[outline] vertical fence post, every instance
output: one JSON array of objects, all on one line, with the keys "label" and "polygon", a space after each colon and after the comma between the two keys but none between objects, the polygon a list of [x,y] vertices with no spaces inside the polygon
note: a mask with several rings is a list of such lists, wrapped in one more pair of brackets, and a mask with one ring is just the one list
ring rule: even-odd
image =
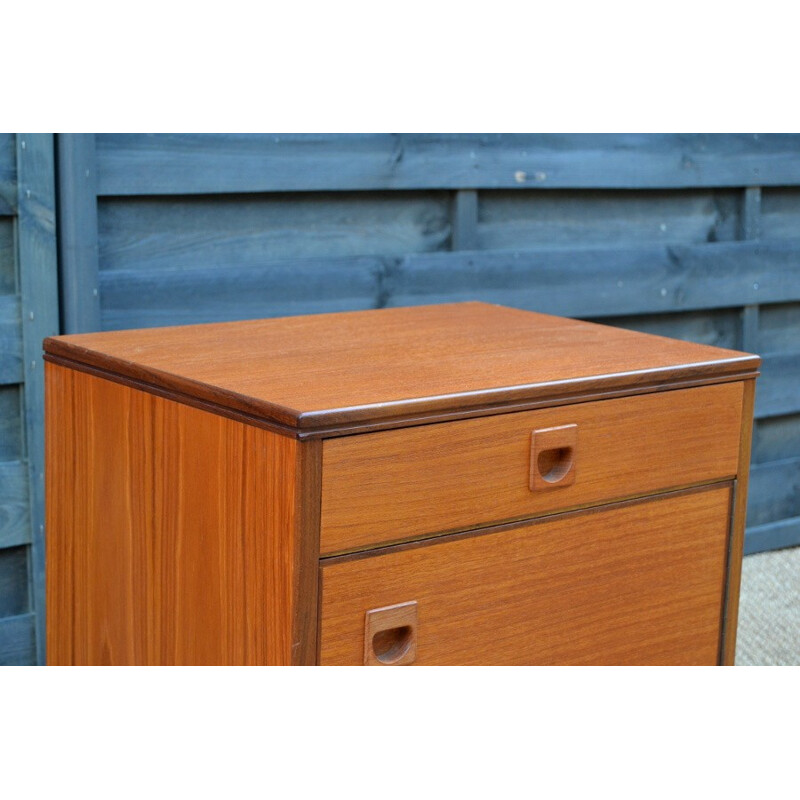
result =
[{"label": "vertical fence post", "polygon": [[47,134],[21,134],[17,134],[18,197],[18,260],[23,342],[24,408],[26,450],[30,491],[29,496],[32,533],[31,564],[32,607],[36,615],[36,639],[37,661],[42,664],[45,659],[45,608],[44,491],[44,374],[42,356],[42,339],[59,332],[57,263],[55,217],[55,180],[53,135]]},{"label": "vertical fence post", "polygon": [[477,226],[478,220],[478,213],[477,190],[459,190],[455,192],[452,223],[452,250],[475,250],[478,246]]},{"label": "vertical fence post", "polygon": [[99,330],[101,322],[99,288],[95,140],[95,134],[59,134],[57,138],[59,193],[58,213],[59,229],[59,255],[61,274],[62,327],[64,333],[79,333]]},{"label": "vertical fence post", "polygon": [[[742,208],[740,238],[744,240],[754,240],[760,238],[761,218],[761,187],[749,187],[744,190]],[[744,307],[742,312],[741,345],[742,349],[749,352],[756,352],[758,347],[759,306],[754,304]]]}]

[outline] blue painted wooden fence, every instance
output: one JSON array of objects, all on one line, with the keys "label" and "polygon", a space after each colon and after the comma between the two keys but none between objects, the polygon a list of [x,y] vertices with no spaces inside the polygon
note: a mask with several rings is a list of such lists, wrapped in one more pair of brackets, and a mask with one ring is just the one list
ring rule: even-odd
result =
[{"label": "blue painted wooden fence", "polygon": [[0,547],[0,664],[28,664],[44,658],[44,626],[36,622],[43,619],[44,603],[43,432],[43,370],[41,354],[41,339],[58,331],[53,136],[41,134],[0,134]]},{"label": "blue painted wooden fence", "polygon": [[[57,136],[61,302],[63,332],[136,327],[474,299],[590,319],[763,354],[764,368],[757,395],[747,552],[800,543],[800,135],[605,134],[601,135],[406,134],[332,135],[88,135]],[[18,212],[12,143],[0,139],[0,225]],[[13,410],[22,370],[9,362],[11,392],[0,401]],[[11,442],[20,434],[20,417],[0,409]],[[23,574],[18,563],[24,548],[9,556],[8,575]],[[1,464],[22,464],[22,456],[11,447]],[[0,305],[0,318],[13,328],[17,316]],[[18,483],[4,493],[11,499],[24,490]],[[37,436],[38,410],[27,435]],[[0,604],[11,593],[0,583]]]}]

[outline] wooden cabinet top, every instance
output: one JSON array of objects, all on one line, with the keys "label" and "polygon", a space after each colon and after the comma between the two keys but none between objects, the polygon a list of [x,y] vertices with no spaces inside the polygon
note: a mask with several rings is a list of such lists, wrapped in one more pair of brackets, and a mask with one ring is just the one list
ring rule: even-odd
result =
[{"label": "wooden cabinet top", "polygon": [[318,436],[449,419],[716,382],[754,377],[761,362],[757,356],[600,325],[477,302],[461,303],[174,327],[83,334],[47,338],[44,343],[47,359],[300,436]]}]

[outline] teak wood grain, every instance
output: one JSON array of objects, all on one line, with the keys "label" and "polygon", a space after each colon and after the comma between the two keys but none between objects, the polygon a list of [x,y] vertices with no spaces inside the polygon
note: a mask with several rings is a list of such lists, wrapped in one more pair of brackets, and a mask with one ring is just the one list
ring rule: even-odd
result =
[{"label": "teak wood grain", "polygon": [[57,664],[274,664],[313,663],[315,658],[319,443],[304,443],[56,365],[48,364],[46,418],[47,452],[47,529],[48,663]]},{"label": "teak wood grain", "polygon": [[322,560],[321,577],[320,661],[330,665],[361,664],[364,656],[365,614],[369,609],[416,600],[417,616],[415,665],[544,664],[714,664],[718,662],[731,494],[730,483],[643,501],[632,501],[613,508],[574,512],[496,532],[457,535],[422,546],[401,547],[379,555]]},{"label": "teak wood grain", "polygon": [[[646,494],[736,476],[739,465],[743,383],[738,382],[532,411],[324,440],[320,552],[332,554],[423,536]],[[530,484],[532,431],[577,424],[573,481],[531,491]]]},{"label": "teak wood grain", "polygon": [[132,381],[175,394],[176,399],[214,404],[220,413],[244,413],[300,434],[336,430],[337,426],[392,425],[403,419],[418,420],[444,413],[458,415],[513,404],[557,402],[581,396],[635,391],[680,382],[710,382],[755,375],[761,360],[752,355],[595,324],[472,302],[169,328],[107,332],[55,337],[44,341],[48,358],[65,359],[76,368],[105,370],[112,380]]},{"label": "teak wood grain", "polygon": [[757,356],[479,303],[460,304],[50,338],[46,342],[46,433],[48,661],[53,664],[577,663],[729,663],[733,661]]}]

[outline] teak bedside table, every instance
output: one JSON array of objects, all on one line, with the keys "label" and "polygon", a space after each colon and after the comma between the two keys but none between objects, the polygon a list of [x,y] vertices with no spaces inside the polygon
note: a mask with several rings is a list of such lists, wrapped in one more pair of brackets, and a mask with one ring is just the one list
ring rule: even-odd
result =
[{"label": "teak bedside table", "polygon": [[66,336],[46,339],[48,661],[52,664],[704,664],[733,663],[754,391],[760,358],[747,354],[481,303],[466,303],[193,326]]}]

